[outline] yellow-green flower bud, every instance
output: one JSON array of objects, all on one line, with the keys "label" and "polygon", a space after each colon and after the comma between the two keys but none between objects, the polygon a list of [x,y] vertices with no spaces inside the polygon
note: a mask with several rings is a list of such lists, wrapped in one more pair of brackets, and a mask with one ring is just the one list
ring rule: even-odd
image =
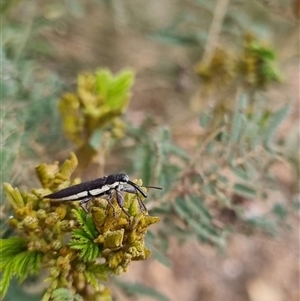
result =
[{"label": "yellow-green flower bud", "polygon": [[28,250],[30,251],[34,251],[35,249],[35,245],[33,241],[32,241],[28,243],[27,246]]},{"label": "yellow-green flower bud", "polygon": [[69,271],[71,267],[69,258],[70,256],[66,255],[68,256],[63,257],[61,256],[58,258],[56,263],[59,268],[60,266],[61,271],[67,272]]},{"label": "yellow-green flower bud", "polygon": [[52,240],[54,234],[50,229],[46,228],[43,230],[44,233],[43,237],[44,235],[45,240],[49,241],[48,242]]},{"label": "yellow-green flower bud", "polygon": [[77,264],[76,264],[75,268],[77,272],[81,273],[85,271],[86,267],[87,266],[83,263],[79,263]]},{"label": "yellow-green flower bud", "polygon": [[15,209],[15,213],[16,217],[22,218],[27,216],[31,214],[31,210],[27,207],[22,207],[24,208],[19,208]]},{"label": "yellow-green flower bud", "polygon": [[67,211],[65,206],[62,205],[58,207],[55,209],[55,212],[59,215],[59,219],[61,220],[65,218],[66,214]]},{"label": "yellow-green flower bud", "polygon": [[45,210],[43,209],[39,209],[37,212],[37,218],[40,220],[45,220],[47,218],[47,214]]},{"label": "yellow-green flower bud", "polygon": [[82,291],[85,287],[86,285],[86,281],[84,273],[82,272],[77,271],[76,276],[75,274],[74,281],[73,281],[75,288],[76,286],[76,291],[78,292]]},{"label": "yellow-green flower bud", "polygon": [[24,226],[22,222],[19,222],[17,225],[17,229],[20,230],[24,230],[25,227]]},{"label": "yellow-green flower bud", "polygon": [[113,269],[117,267],[122,261],[123,259],[124,253],[121,249],[120,251],[114,252],[109,255],[108,262],[109,267]]},{"label": "yellow-green flower bud", "polygon": [[61,243],[62,242],[58,240],[54,240],[51,244],[51,248],[56,251],[60,249],[62,245]]},{"label": "yellow-green flower bud", "polygon": [[44,199],[38,203],[38,207],[41,209],[45,209],[46,210],[50,208],[51,206],[51,202],[50,204],[49,200],[44,200]]},{"label": "yellow-green flower bud", "polygon": [[47,262],[47,266],[50,267],[54,267],[56,263],[56,260],[55,259],[51,259]]},{"label": "yellow-green flower bud", "polygon": [[95,226],[99,233],[102,233],[102,227],[105,221],[107,216],[106,215],[106,210],[102,208],[98,207],[92,207],[91,210],[91,215],[92,215]]},{"label": "yellow-green flower bud", "polygon": [[60,272],[57,267],[52,267],[49,272],[50,276],[53,278],[57,278],[59,276]]},{"label": "yellow-green flower bud", "polygon": [[123,266],[118,266],[114,269],[114,273],[117,275],[119,275],[125,271]]},{"label": "yellow-green flower bud", "polygon": [[55,225],[58,220],[59,222],[59,218],[60,218],[58,213],[54,212],[51,212],[48,216],[45,221],[46,224],[51,225]]},{"label": "yellow-green flower bud", "polygon": [[106,248],[113,249],[117,249],[121,247],[122,247],[122,245],[124,234],[124,229],[119,229],[121,230],[112,231],[108,231],[104,233],[104,241],[103,241],[105,249]]},{"label": "yellow-green flower bud", "polygon": [[19,223],[19,221],[15,218],[14,217],[10,217],[8,222],[10,226],[15,227],[13,228],[17,228]]},{"label": "yellow-green flower bud", "polygon": [[30,230],[32,230],[36,229],[39,225],[39,221],[36,217],[32,216],[26,216],[23,221],[23,223],[24,227]]},{"label": "yellow-green flower bud", "polygon": [[60,222],[60,229],[65,232],[69,232],[71,229],[72,228],[71,223],[69,220],[64,220]]}]

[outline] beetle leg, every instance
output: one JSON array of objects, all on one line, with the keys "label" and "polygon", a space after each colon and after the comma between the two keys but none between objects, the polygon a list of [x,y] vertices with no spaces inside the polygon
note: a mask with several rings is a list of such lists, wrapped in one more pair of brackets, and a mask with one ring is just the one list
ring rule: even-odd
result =
[{"label": "beetle leg", "polygon": [[86,198],[85,198],[81,200],[80,201],[80,206],[87,214],[88,212],[88,211],[86,207],[87,206],[83,206],[86,204],[94,197],[88,197]]},{"label": "beetle leg", "polygon": [[116,218],[116,214],[115,209],[111,201],[113,196],[113,190],[112,192],[111,190],[107,192],[107,196],[106,200],[107,200],[109,206],[112,208],[114,217]]},{"label": "beetle leg", "polygon": [[147,209],[145,205],[141,199],[138,191],[133,187],[122,187],[120,190],[125,192],[137,195],[137,197],[140,209],[142,210],[140,211],[146,211],[147,213]]},{"label": "beetle leg", "polygon": [[142,210],[140,211],[146,211],[147,213],[147,209],[144,203],[141,199],[138,193],[139,192],[136,193],[140,209]]},{"label": "beetle leg", "polygon": [[116,196],[117,202],[119,206],[122,210],[128,217],[129,219],[130,217],[130,216],[128,212],[124,209],[124,198],[118,189],[117,191],[116,189]]}]

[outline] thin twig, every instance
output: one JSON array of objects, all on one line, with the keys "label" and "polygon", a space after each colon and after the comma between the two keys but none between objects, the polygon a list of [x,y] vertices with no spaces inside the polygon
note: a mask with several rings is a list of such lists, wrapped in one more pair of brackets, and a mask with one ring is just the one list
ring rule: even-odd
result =
[{"label": "thin twig", "polygon": [[209,64],[212,58],[216,48],[219,38],[227,8],[229,4],[230,0],[219,0],[217,4],[215,9],[213,19],[210,28],[206,45],[205,44],[204,52],[202,60],[204,63]]}]

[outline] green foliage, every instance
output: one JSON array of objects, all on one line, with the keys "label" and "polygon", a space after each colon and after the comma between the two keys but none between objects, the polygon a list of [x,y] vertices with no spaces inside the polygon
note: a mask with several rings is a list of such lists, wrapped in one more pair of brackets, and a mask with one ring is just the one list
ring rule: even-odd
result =
[{"label": "green foliage", "polygon": [[11,278],[15,276],[21,283],[30,275],[38,272],[40,268],[41,258],[41,253],[36,251],[27,251],[26,240],[20,238],[16,238],[12,237],[7,239],[1,239],[0,242],[1,253],[0,262],[0,271],[3,271],[2,278],[0,284],[0,296],[4,296],[6,294]]},{"label": "green foliage", "polygon": [[172,158],[176,157],[183,165],[188,159],[188,154],[181,148],[172,142],[172,139],[170,129],[166,128],[159,129],[155,135],[156,139],[153,139],[151,134],[145,134],[144,129],[137,129],[131,128],[128,135],[136,137],[137,144],[134,148],[139,159],[134,160],[134,170],[140,172],[146,185],[153,181],[159,183],[165,190],[169,190],[176,179],[176,174],[180,171],[180,167],[172,162]]},{"label": "green foliage", "polygon": [[261,214],[249,215],[248,208],[252,206],[261,206],[265,201],[272,202],[268,197],[278,188],[271,170],[273,164],[284,160],[283,156],[278,153],[279,148],[282,154],[283,149],[279,146],[277,136],[278,128],[289,110],[290,106],[286,105],[272,112],[267,109],[262,101],[253,102],[249,100],[249,93],[241,93],[234,104],[232,109],[228,111],[216,122],[211,123],[214,109],[207,110],[201,114],[199,126],[205,130],[196,152],[190,155],[173,143],[169,129],[160,129],[154,134],[145,136],[143,126],[139,129],[131,128],[129,134],[135,138],[138,144],[129,151],[134,151],[134,171],[142,175],[150,183],[160,183],[165,189],[159,196],[157,201],[153,200],[148,206],[154,214],[158,214],[164,217],[157,232],[151,234],[147,241],[152,248],[155,258],[168,266],[169,262],[162,253],[168,249],[169,238],[175,236],[181,241],[193,238],[197,238],[200,242],[210,244],[221,250],[225,248],[228,233],[240,230],[240,224],[250,228],[259,229],[268,234],[277,234],[286,219],[287,210],[280,206],[273,204],[275,208]]},{"label": "green foliage", "polygon": [[[30,274],[39,273],[45,268],[50,273],[46,280],[50,284],[43,297],[42,301],[55,300],[80,300],[80,296],[70,294],[68,290],[74,290],[80,294],[87,285],[93,286],[94,290],[88,290],[90,299],[102,297],[106,300],[110,300],[110,293],[106,290],[99,292],[99,281],[106,281],[110,274],[118,274],[126,270],[132,260],[144,260],[150,255],[150,250],[145,247],[144,238],[149,226],[154,223],[158,222],[158,218],[140,212],[139,201],[136,195],[125,195],[124,210],[128,211],[130,218],[122,211],[114,196],[111,201],[113,205],[108,207],[108,202],[104,199],[95,199],[90,209],[91,215],[87,215],[82,209],[71,209],[78,204],[72,203],[68,205],[43,199],[44,195],[78,182],[79,178],[73,182],[69,179],[78,162],[75,155],[71,153],[71,158],[67,160],[60,166],[57,162],[51,165],[42,164],[35,168],[43,188],[33,189],[31,193],[21,192],[7,183],[4,183],[4,190],[14,211],[13,215],[9,221],[10,225],[21,238],[15,237],[0,240],[0,270],[3,274],[0,286],[1,297],[5,295],[12,278],[16,277],[22,283]],[[101,265],[99,259],[105,260]]]},{"label": "green foliage", "polygon": [[247,197],[252,198],[254,198],[256,195],[256,191],[253,187],[249,187],[247,184],[241,183],[235,183],[233,188],[234,192],[238,195]]},{"label": "green foliage", "polygon": [[214,93],[216,89],[223,89],[224,91],[234,85],[239,85],[243,87],[243,89],[265,89],[268,84],[282,81],[282,76],[276,66],[277,63],[275,53],[275,49],[265,45],[254,36],[250,34],[246,34],[244,47],[236,50],[234,55],[227,50],[226,47],[220,47],[214,50],[212,57],[210,61],[201,61],[196,64],[195,71],[199,76],[204,87],[203,88],[202,94],[205,95]]},{"label": "green foliage", "polygon": [[113,123],[114,119],[122,114],[129,102],[129,91],[133,82],[133,73],[130,71],[123,71],[114,77],[107,69],[97,71],[93,74],[79,74],[77,84],[77,94],[68,93],[63,96],[60,102],[59,107],[63,120],[65,132],[68,138],[72,141],[79,147],[89,143],[94,131],[98,129]]},{"label": "green foliage", "polygon": [[263,141],[267,148],[273,148],[275,147],[270,144],[274,141],[274,136],[278,127],[283,121],[287,115],[289,110],[289,106],[287,105],[285,105],[271,115],[268,119],[268,123],[265,127],[264,132],[264,141]]},{"label": "green foliage", "polygon": [[[84,16],[85,5],[78,1],[41,3],[26,1],[6,1],[3,6],[3,27],[1,55],[3,68],[1,118],[3,141],[0,151],[2,177],[4,181],[16,180],[23,185],[31,186],[32,177],[27,177],[26,168],[55,152],[61,157],[65,152],[66,143],[61,132],[62,124],[68,139],[76,145],[76,153],[80,162],[79,175],[95,156],[102,166],[113,159],[114,168],[124,168],[130,175],[135,174],[142,178],[144,183],[162,186],[163,192],[151,190],[145,203],[152,213],[161,217],[161,223],[145,237],[148,227],[159,219],[141,215],[136,196],[125,195],[125,208],[131,214],[130,223],[113,200],[114,211],[107,207],[106,200],[99,199],[91,202],[90,215],[85,216],[75,203],[51,203],[41,199],[44,195],[80,182],[79,178],[71,180],[71,176],[78,162],[75,154],[61,166],[57,163],[52,165],[42,164],[36,169],[43,188],[26,193],[5,183],[4,189],[13,212],[1,211],[1,226],[9,220],[10,230],[19,236],[1,240],[0,251],[5,255],[0,260],[3,276],[0,287],[3,295],[15,276],[20,282],[37,271],[49,270],[48,288],[42,300],[80,300],[81,296],[70,292],[92,291],[87,300],[111,300],[110,291],[100,291],[99,281],[106,281],[109,274],[117,274],[127,269],[131,260],[145,260],[149,255],[149,249],[156,259],[167,266],[171,265],[167,255],[170,240],[175,238],[182,243],[191,238],[221,249],[226,246],[228,233],[253,230],[276,235],[288,222],[288,217],[299,209],[299,201],[274,200],[272,193],[280,189],[272,168],[278,161],[290,166],[295,178],[299,178],[298,128],[278,138],[278,129],[291,111],[292,103],[278,105],[261,92],[268,89],[271,83],[279,83],[283,77],[277,66],[277,49],[265,41],[274,34],[270,15],[245,1],[231,1],[226,8],[218,37],[212,35],[209,29],[216,19],[216,1],[192,0],[187,5],[180,1],[173,6],[166,28],[159,28],[148,17],[149,13],[130,8],[131,3],[108,4],[116,31],[121,20],[157,40],[176,46],[189,47],[184,58],[184,75],[189,74],[195,58],[200,60],[195,69],[201,81],[200,90],[201,98],[193,97],[194,103],[185,103],[179,117],[181,130],[185,130],[185,120],[200,119],[192,147],[181,142],[175,127],[164,121],[164,127],[149,115],[139,127],[130,113],[127,120],[120,118],[128,106],[133,79],[132,71],[124,71],[114,76],[108,69],[99,69],[91,73],[79,73],[76,92],[61,94],[64,80],[58,74],[72,78],[82,62],[68,65],[68,57],[58,58],[53,49],[58,46],[49,32],[57,33],[70,22],[58,16],[66,16],[66,11],[76,18]],[[167,299],[151,288],[138,285],[122,284],[125,291],[162,300]],[[201,58],[211,37],[216,47],[208,51],[213,57],[209,60]],[[6,225],[1,228],[1,233],[10,234]],[[270,211],[250,210],[266,206]],[[62,121],[57,110],[57,101],[61,97],[59,105]],[[154,74],[155,82],[160,82],[159,74]],[[165,62],[159,61],[159,68],[164,68]],[[177,82],[178,78],[171,78],[170,83]],[[107,261],[99,265],[98,259]],[[119,19],[119,10],[124,15]]]},{"label": "green foliage", "polygon": [[79,256],[85,261],[94,261],[98,256],[100,251],[98,245],[94,243],[94,239],[96,239],[98,235],[97,231],[94,225],[93,219],[89,216],[86,216],[86,213],[82,210],[73,210],[74,213],[81,227],[81,228],[73,230],[72,234],[72,238],[69,244],[71,248],[79,251]]},{"label": "green foliage", "polygon": [[[130,89],[133,83],[133,72],[125,70],[114,76],[107,69],[100,69],[93,74],[89,73],[85,73],[79,74],[77,82],[77,94],[67,93],[63,95],[59,104],[59,109],[62,117],[64,130],[66,135],[77,147],[77,154],[80,163],[85,167],[91,162],[92,158],[109,146],[106,141],[109,139],[122,137],[123,133],[123,125],[119,118],[128,105],[130,97]],[[110,128],[106,135],[103,139],[104,127]]]},{"label": "green foliage", "polygon": [[[22,18],[14,18],[9,12],[24,1],[6,1],[3,8],[2,21],[2,43],[0,47],[0,52],[2,65],[1,84],[1,108],[0,118],[3,125],[2,134],[2,141],[0,150],[1,162],[1,173],[2,181],[8,181],[11,179],[23,181],[25,177],[24,173],[20,171],[28,165],[30,161],[40,155],[40,145],[48,149],[57,150],[58,145],[63,146],[63,136],[60,130],[60,123],[59,114],[56,109],[56,99],[62,88],[62,82],[56,73],[42,64],[37,60],[33,58],[38,49],[33,50],[33,36],[43,29],[47,22],[41,22],[36,15],[25,16],[26,24],[22,24]],[[38,4],[30,3],[31,8]],[[57,144],[53,144],[51,140],[56,140]]]}]

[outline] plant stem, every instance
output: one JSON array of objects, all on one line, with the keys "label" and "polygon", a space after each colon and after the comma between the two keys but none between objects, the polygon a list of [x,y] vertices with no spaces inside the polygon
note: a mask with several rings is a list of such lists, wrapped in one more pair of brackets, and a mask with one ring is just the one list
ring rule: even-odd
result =
[{"label": "plant stem", "polygon": [[230,0],[219,0],[217,3],[214,13],[213,19],[209,30],[207,42],[204,49],[204,53],[202,59],[203,62],[208,65],[210,62],[213,56],[218,42],[224,19]]}]

